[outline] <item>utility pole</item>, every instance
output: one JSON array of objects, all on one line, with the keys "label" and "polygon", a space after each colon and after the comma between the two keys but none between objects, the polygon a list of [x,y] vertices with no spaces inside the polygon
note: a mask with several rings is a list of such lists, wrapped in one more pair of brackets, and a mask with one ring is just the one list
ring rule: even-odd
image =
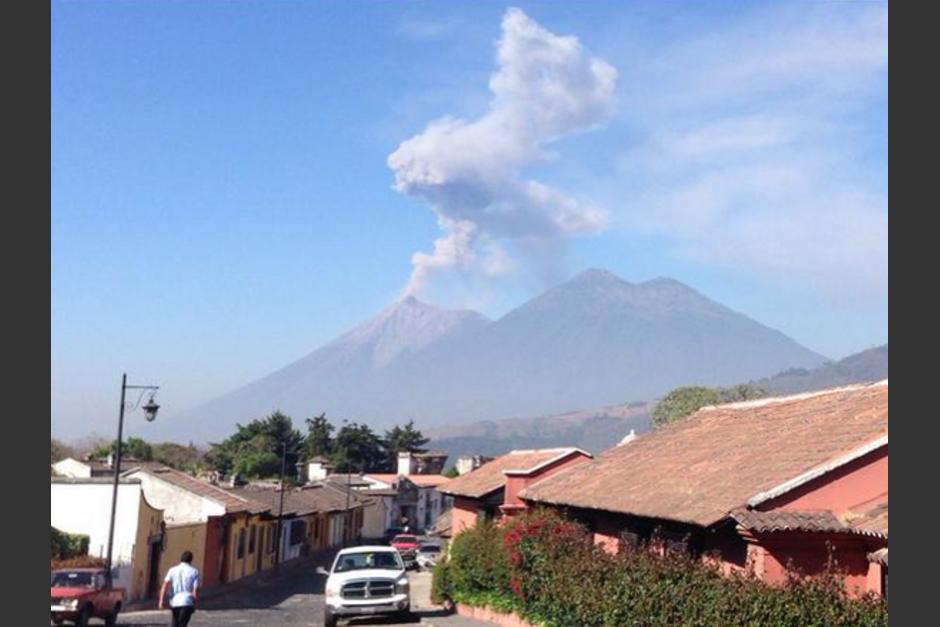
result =
[{"label": "utility pole", "polygon": [[284,479],[286,468],[286,460],[287,446],[286,441],[282,443],[282,460],[280,476],[280,482],[279,509],[278,513],[276,537],[277,541],[277,545],[275,555],[275,572],[279,570],[280,561],[280,556],[283,544],[282,539],[282,524],[284,497]]}]

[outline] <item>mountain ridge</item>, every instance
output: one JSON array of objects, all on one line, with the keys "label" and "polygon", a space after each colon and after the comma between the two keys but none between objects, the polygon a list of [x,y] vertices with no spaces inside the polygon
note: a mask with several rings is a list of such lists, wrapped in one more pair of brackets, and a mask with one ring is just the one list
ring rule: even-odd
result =
[{"label": "mountain ridge", "polygon": [[[516,448],[537,448],[563,446],[576,446],[596,454],[615,445],[633,429],[638,435],[652,428],[650,415],[656,401],[648,402],[630,402],[546,416],[518,417],[481,421],[458,426],[442,427],[426,431],[433,449],[449,453],[449,464],[453,464],[459,456],[475,454],[497,456]],[[888,344],[851,354],[835,362],[827,362],[814,369],[792,369],[778,373],[774,376],[750,382],[765,387],[770,397],[816,391],[850,384],[879,381],[888,377]]]},{"label": "mountain ridge", "polygon": [[660,277],[633,284],[606,270],[591,268],[529,300],[493,321],[475,311],[441,309],[408,295],[301,358],[257,380],[167,421],[185,425],[194,439],[224,436],[237,423],[260,417],[279,409],[299,419],[325,411],[328,416],[370,423],[377,430],[411,418],[422,425],[440,426],[508,415],[549,415],[576,408],[615,404],[623,398],[651,398],[681,383],[719,385],[768,376],[785,369],[815,367],[826,360],[782,334],[722,305],[675,279]]}]

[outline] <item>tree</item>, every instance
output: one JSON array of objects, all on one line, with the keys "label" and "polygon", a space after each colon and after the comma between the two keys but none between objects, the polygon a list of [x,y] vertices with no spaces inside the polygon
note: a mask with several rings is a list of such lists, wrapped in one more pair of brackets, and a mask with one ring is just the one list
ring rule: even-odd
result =
[{"label": "tree", "polygon": [[[143,461],[149,461],[153,459],[153,450],[151,445],[141,438],[135,437],[131,437],[127,439],[122,448],[122,456]],[[108,444],[103,444],[98,446],[92,453],[92,457],[102,458],[116,452],[117,448],[117,439]]]},{"label": "tree", "polygon": [[765,388],[752,384],[741,384],[729,388],[694,386],[684,386],[673,389],[661,400],[657,403],[652,412],[653,425],[657,427],[685,417],[705,406],[724,403],[750,400],[763,397],[766,393]]},{"label": "tree", "polygon": [[397,468],[398,458],[399,453],[403,452],[420,453],[427,452],[427,449],[423,448],[430,440],[414,427],[414,422],[411,420],[403,427],[396,425],[390,430],[386,431],[383,440],[383,444],[388,456],[388,462],[391,469]]},{"label": "tree", "polygon": [[449,478],[454,478],[459,476],[459,472],[455,466],[451,466],[444,470],[443,475]]},{"label": "tree", "polygon": [[332,445],[331,460],[334,466],[339,472],[378,471],[387,469],[387,455],[382,441],[371,429],[368,425],[344,421],[343,425],[338,431]]},{"label": "tree", "polygon": [[74,456],[74,452],[71,447],[54,438],[51,438],[51,463],[53,464],[66,458]]},{"label": "tree", "polygon": [[741,384],[728,388],[718,388],[719,402],[724,403],[745,401],[758,399],[766,396],[767,391],[764,387],[750,383],[746,384]]},{"label": "tree", "polygon": [[255,420],[246,425],[236,424],[237,432],[222,442],[212,444],[205,461],[216,470],[224,474],[235,473],[254,478],[270,478],[279,476],[281,467],[282,452],[286,447],[286,462],[288,473],[292,476],[301,455],[304,438],[300,432],[293,428],[292,419],[278,410],[264,419]]},{"label": "tree", "polygon": [[153,459],[159,462],[176,469],[192,473],[196,471],[199,467],[204,453],[198,449],[191,443],[187,446],[182,445],[174,442],[153,443]]},{"label": "tree", "polygon": [[327,420],[324,412],[321,415],[306,419],[308,432],[305,443],[304,449],[308,459],[316,456],[329,457],[332,452],[332,434],[334,430],[334,426]]}]

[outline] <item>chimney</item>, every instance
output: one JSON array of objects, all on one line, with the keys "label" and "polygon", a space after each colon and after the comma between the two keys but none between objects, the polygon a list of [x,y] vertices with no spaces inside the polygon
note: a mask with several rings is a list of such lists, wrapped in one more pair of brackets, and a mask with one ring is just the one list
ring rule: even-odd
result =
[{"label": "chimney", "polygon": [[463,456],[458,459],[455,466],[459,476],[475,470],[485,463],[494,459],[491,457],[479,455],[471,455],[469,456]]},{"label": "chimney", "polygon": [[313,482],[325,479],[328,475],[331,468],[325,461],[318,460],[308,462],[307,467],[307,478],[308,482]]},{"label": "chimney", "polygon": [[398,476],[407,476],[411,475],[414,469],[414,458],[410,452],[400,452],[398,455]]}]

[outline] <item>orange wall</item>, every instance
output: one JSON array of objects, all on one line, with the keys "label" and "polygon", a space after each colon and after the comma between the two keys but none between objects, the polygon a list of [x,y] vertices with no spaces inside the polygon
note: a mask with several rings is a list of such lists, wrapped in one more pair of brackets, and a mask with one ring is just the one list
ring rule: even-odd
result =
[{"label": "orange wall", "polygon": [[476,524],[480,507],[479,502],[475,499],[465,497],[457,496],[454,501],[452,519],[452,535],[456,535],[461,531]]},{"label": "orange wall", "polygon": [[771,541],[766,539],[762,540],[763,558],[763,572],[758,572],[762,579],[769,583],[785,583],[788,563],[806,575],[817,575],[825,571],[829,557],[826,547],[826,541],[830,542],[833,549],[832,558],[838,563],[838,567],[846,571],[843,580],[849,593],[862,594],[869,589],[868,579],[870,566],[866,556],[870,550],[863,539],[847,539],[837,536],[824,537],[820,534],[802,534],[792,540]]},{"label": "orange wall", "polygon": [[532,474],[507,476],[504,503],[508,505],[524,505],[524,503],[518,496],[523,489],[542,479],[549,477],[563,470],[590,460],[591,458],[578,452],[577,454],[545,467]]},{"label": "orange wall", "polygon": [[816,510],[825,509],[840,514],[848,510],[853,510],[888,495],[888,453],[886,445],[839,469],[816,479],[786,494],[760,505],[759,509],[766,511],[773,509],[794,510]]}]

